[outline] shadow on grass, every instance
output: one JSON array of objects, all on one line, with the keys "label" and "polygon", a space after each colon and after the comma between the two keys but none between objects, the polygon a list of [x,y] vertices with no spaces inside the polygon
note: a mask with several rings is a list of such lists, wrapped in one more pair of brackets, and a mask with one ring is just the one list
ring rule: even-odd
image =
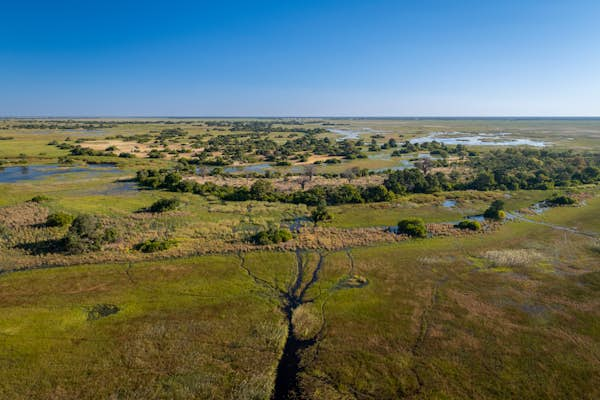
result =
[{"label": "shadow on grass", "polygon": [[33,255],[42,255],[52,253],[60,253],[64,252],[64,239],[50,239],[36,242],[26,243],[16,245],[15,248],[23,250]]}]

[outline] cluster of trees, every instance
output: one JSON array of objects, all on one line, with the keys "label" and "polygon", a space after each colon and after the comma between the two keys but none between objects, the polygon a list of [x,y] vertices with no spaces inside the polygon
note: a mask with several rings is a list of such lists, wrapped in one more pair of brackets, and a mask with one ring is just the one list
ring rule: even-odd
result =
[{"label": "cluster of trees", "polygon": [[392,152],[392,156],[401,156],[405,154],[413,153],[421,151],[427,151],[432,155],[436,155],[440,157],[445,158],[452,154],[461,157],[469,155],[474,156],[475,152],[469,152],[465,146],[460,144],[450,147],[443,143],[435,141],[419,143],[411,143],[410,141],[406,141],[400,145],[398,149]]},{"label": "cluster of trees", "polygon": [[[182,179],[181,173],[174,170],[143,170],[138,172],[137,179],[141,185],[154,188],[216,196],[224,200],[241,201],[250,200],[277,201],[317,205],[322,201],[329,205],[354,203],[390,201],[394,195],[403,195],[411,193],[432,193],[453,190],[482,190],[548,189],[557,186],[568,186],[573,184],[592,183],[600,181],[600,155],[578,155],[570,151],[564,152],[522,148],[509,148],[504,150],[496,150],[479,154],[470,153],[465,164],[471,167],[461,175],[455,170],[447,174],[439,171],[434,171],[431,164],[424,161],[413,168],[389,172],[382,185],[375,185],[364,187],[349,184],[354,177],[369,174],[366,170],[349,170],[339,175],[348,179],[348,184],[336,186],[320,186],[288,193],[276,191],[268,180],[259,180],[251,188],[245,187],[218,186],[212,183],[200,184]],[[309,141],[312,145],[319,146],[332,143],[324,139],[311,138],[307,135],[294,141]],[[453,148],[449,148],[442,144],[426,145],[426,147],[438,147],[442,150],[452,152],[465,152],[464,148],[459,145]],[[180,158],[177,169],[181,171],[193,171],[192,162]],[[352,142],[346,141],[334,144],[345,151],[353,151]],[[325,147],[318,151],[332,150]]]},{"label": "cluster of trees", "polygon": [[159,239],[150,239],[137,244],[134,247],[134,249],[145,253],[151,253],[166,250],[176,245],[176,241],[168,239],[163,240]]},{"label": "cluster of trees", "polygon": [[556,194],[551,197],[550,198],[545,200],[545,203],[551,206],[572,205],[576,203],[576,199],[570,196],[566,195],[558,195]]},{"label": "cluster of trees", "polygon": [[286,242],[292,239],[292,233],[287,229],[271,228],[265,231],[261,231],[252,236],[251,241],[258,245],[264,245],[275,244],[279,243]]},{"label": "cluster of trees", "polygon": [[127,135],[117,134],[119,135],[112,136],[108,136],[104,139],[108,140],[112,140],[117,139],[128,142],[135,142],[140,143],[140,144],[149,142],[154,139],[154,136],[150,134],[139,134]]},{"label": "cluster of trees", "polygon": [[277,120],[260,120],[238,121],[240,120],[228,121],[224,120],[218,121],[206,121],[205,124],[210,127],[224,127],[228,128],[233,132],[245,131],[246,132],[266,133],[277,132],[291,132],[310,133],[314,134],[319,133],[326,133],[326,129],[321,128],[288,127],[284,125],[303,125],[303,121],[279,119]]},{"label": "cluster of trees", "polygon": [[512,190],[527,189],[547,190],[556,187],[563,187],[575,184],[584,184],[598,182],[600,178],[600,154],[577,154],[572,151],[553,151],[544,149],[518,148],[508,148],[504,150],[494,150],[479,154],[475,157],[469,157],[468,164],[475,172],[474,177],[466,184],[466,188],[478,190]]},{"label": "cluster of trees", "polygon": [[175,138],[187,136],[188,132],[179,127],[174,127],[176,128],[167,128],[160,131],[159,135],[159,139],[162,140]]},{"label": "cluster of trees", "polygon": [[113,151],[99,150],[95,150],[87,147],[83,147],[80,145],[71,145],[67,143],[60,144],[58,147],[62,149],[67,149],[70,151],[70,155],[75,156],[117,156]]},{"label": "cluster of trees", "polygon": [[258,180],[250,187],[242,186],[236,187],[224,185],[218,185],[208,182],[202,184],[188,180],[183,180],[179,173],[171,170],[139,170],[135,179],[140,185],[156,189],[164,189],[179,192],[189,192],[204,195],[213,195],[221,199],[231,201],[242,201],[253,200],[275,202],[277,201],[315,206],[323,202],[329,205],[333,205],[353,203],[392,201],[393,195],[384,185],[375,185],[363,187],[347,184],[336,186],[316,186],[307,190],[300,190],[288,193],[277,191],[271,182],[265,179]]},{"label": "cluster of trees", "polygon": [[472,167],[472,172],[466,176],[462,176],[455,172],[447,175],[441,172],[432,172],[431,167],[420,163],[419,168],[407,169],[390,173],[384,182],[384,186],[396,194],[415,193],[430,193],[451,190],[516,190],[520,189],[531,190],[546,190],[555,187],[592,183],[600,181],[600,155],[581,156],[570,151],[564,152],[554,152],[547,150],[509,148],[504,150],[497,150],[474,155],[468,158],[467,165]]},{"label": "cluster of trees", "polygon": [[14,123],[11,127],[13,129],[58,129],[62,130],[85,129],[87,130],[112,128],[117,126],[117,123],[104,121],[81,121],[67,120],[61,121],[57,120],[39,121],[23,120],[23,121]]},{"label": "cluster of trees", "polygon": [[71,224],[65,236],[62,241],[64,251],[71,254],[79,254],[91,251],[99,250],[104,244],[116,242],[117,237],[117,231],[113,228],[104,228],[96,216],[84,214],[76,217]]},{"label": "cluster of trees", "polygon": [[425,173],[421,170],[416,168],[411,168],[402,170],[391,172],[384,181],[383,185],[390,191],[401,196],[408,193],[432,193],[442,191],[451,190],[455,185],[446,174],[440,172],[432,173]]},{"label": "cluster of trees", "polygon": [[261,159],[268,162],[275,162],[292,160],[305,161],[310,154],[317,155],[339,156],[348,159],[365,158],[366,156],[361,150],[358,143],[350,140],[336,141],[326,138],[320,138],[316,136],[320,131],[304,131],[304,135],[288,140],[284,143],[278,143],[268,137],[255,133],[239,133],[219,135],[209,138],[206,142],[198,141],[193,146],[204,147],[203,151],[195,154],[198,164],[215,165],[213,153],[219,152],[220,165],[226,165],[236,162],[254,162]]},{"label": "cluster of trees", "polygon": [[491,203],[491,205],[484,211],[483,216],[488,219],[500,220],[505,218],[506,215],[504,209],[504,202],[501,200],[496,200]]}]

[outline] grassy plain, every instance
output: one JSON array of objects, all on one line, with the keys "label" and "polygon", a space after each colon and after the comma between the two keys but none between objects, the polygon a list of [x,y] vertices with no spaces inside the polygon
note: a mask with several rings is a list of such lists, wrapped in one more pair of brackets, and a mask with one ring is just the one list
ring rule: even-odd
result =
[{"label": "grassy plain", "polygon": [[[274,396],[280,361],[291,333],[298,342],[297,392],[306,399],[524,399],[591,399],[600,398],[600,191],[593,185],[558,191],[463,191],[401,196],[390,202],[331,206],[332,220],[315,229],[307,225],[286,244],[261,247],[246,242],[250,234],[270,226],[287,226],[306,219],[311,210],[304,205],[258,202],[229,202],[187,193],[140,190],[130,180],[138,169],[173,166],[172,158],[73,157],[77,166],[89,161],[118,163],[120,170],[90,174],[85,172],[0,184],[0,398],[21,399],[169,398],[268,399]],[[303,121],[303,127],[360,130],[367,144],[373,134],[403,140],[435,131],[502,132],[552,142],[554,148],[600,149],[600,126],[596,120],[471,120],[313,119]],[[14,139],[0,141],[0,158],[4,166],[54,164],[69,153],[48,142],[83,139],[107,142],[106,136],[154,134],[179,123],[191,135],[224,135],[223,127],[208,127],[200,120],[166,121],[142,120],[99,129],[0,129],[0,135]],[[478,215],[495,199],[504,199],[508,211],[520,210],[526,220],[507,221],[483,233],[406,240],[383,230],[403,218],[420,217],[430,224],[457,221],[468,215]],[[68,227],[44,227],[45,216],[54,212],[97,214],[104,225],[116,227],[118,240],[101,251],[80,255],[44,252],[42,244],[62,238]],[[578,206],[556,207],[537,215],[527,208],[555,193],[574,192],[584,200]],[[321,166],[319,172],[340,172],[352,166],[384,169],[396,162],[381,156]],[[176,247],[149,255],[132,249],[137,243],[158,237],[176,240]],[[157,215],[143,211],[156,200],[175,197],[181,201],[179,209]],[[281,144],[295,133],[273,131],[267,135]],[[289,299],[302,300],[286,315]],[[28,201],[38,194],[49,198],[39,203]],[[0,126],[22,123],[4,119]]]},{"label": "grassy plain", "polygon": [[[302,352],[301,385],[308,398],[394,398],[406,396],[417,398],[597,398],[599,385],[600,327],[598,323],[598,240],[523,222],[513,222],[488,235],[465,238],[439,238],[327,253],[318,283],[309,290],[310,303],[303,305],[295,321],[301,333],[322,330],[316,345]],[[157,262],[98,265],[20,272],[0,276],[2,312],[0,358],[0,393],[7,398],[173,397],[178,398],[269,398],[286,328],[275,295],[240,268],[240,259],[233,255],[186,258]],[[246,255],[245,265],[254,275],[284,290],[295,274],[294,253],[253,252]],[[95,320],[88,320],[89,310],[96,304],[118,305],[119,313]],[[369,280],[363,288],[344,288],[339,284],[352,273]],[[574,208],[571,217],[575,224],[588,218],[585,208]],[[497,252],[517,255],[508,264],[497,264]],[[316,260],[314,252],[308,263],[313,266]],[[598,202],[590,203],[596,213]]]}]

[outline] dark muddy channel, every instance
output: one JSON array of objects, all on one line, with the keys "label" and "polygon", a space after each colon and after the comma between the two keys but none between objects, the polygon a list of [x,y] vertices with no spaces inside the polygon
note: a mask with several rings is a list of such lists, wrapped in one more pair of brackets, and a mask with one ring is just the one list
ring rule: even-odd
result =
[{"label": "dark muddy channel", "polygon": [[295,334],[292,319],[295,310],[303,304],[307,303],[305,296],[307,291],[318,281],[320,271],[324,262],[325,256],[320,253],[317,265],[312,273],[311,278],[306,285],[302,286],[306,272],[307,263],[301,251],[296,251],[297,267],[297,273],[293,284],[289,287],[288,291],[282,293],[284,304],[282,308],[288,325],[288,332],[282,355],[277,368],[277,372],[273,400],[296,399],[301,398],[301,391],[299,385],[298,374],[302,372],[301,359],[301,355],[302,351],[316,344],[318,339],[318,334],[311,338],[307,339],[298,339]]}]

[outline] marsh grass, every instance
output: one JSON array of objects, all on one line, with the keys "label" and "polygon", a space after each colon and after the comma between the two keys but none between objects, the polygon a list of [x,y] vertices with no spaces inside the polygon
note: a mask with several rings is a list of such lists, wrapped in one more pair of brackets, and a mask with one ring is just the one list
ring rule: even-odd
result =
[{"label": "marsh grass", "polygon": [[[243,241],[250,233],[273,226],[284,227],[296,218],[310,215],[307,206],[259,202],[227,203],[195,195],[138,190],[112,191],[124,175],[101,175],[88,180],[81,175],[69,180],[51,179],[0,185],[0,266],[2,270],[34,267],[43,269],[0,274],[0,398],[15,399],[177,398],[269,399],[288,330],[277,292],[288,290],[297,270],[296,249],[306,249],[307,270],[301,282],[306,285],[321,253],[327,253],[317,283],[306,293],[307,303],[295,310],[292,322],[299,338],[311,338],[319,331],[318,343],[301,353],[300,387],[305,398],[322,399],[463,398],[600,399],[599,250],[598,239],[527,222],[489,223],[482,233],[463,232],[442,223],[481,213],[493,200],[504,199],[507,210],[524,209],[548,197],[548,191],[486,192],[455,192],[406,196],[389,203],[330,207],[335,219],[317,228],[303,227],[291,242],[259,247]],[[106,141],[105,136],[146,134],[164,129],[163,122],[117,126],[98,135],[80,130],[36,133],[20,128],[5,132],[14,138],[0,145],[0,159],[8,164],[56,161],[68,152],[46,143],[68,138]],[[115,228],[118,240],[96,252],[70,256],[56,251],[49,245],[63,237],[67,228],[42,226],[49,213],[96,214],[104,227]],[[514,130],[515,135],[554,140],[557,147],[598,147],[599,130],[585,121],[576,123],[577,136],[572,142],[573,122],[499,122],[495,129]],[[600,232],[598,187],[576,188],[585,206],[552,209],[532,219],[594,232]],[[424,123],[446,130],[488,131],[487,121],[334,121],[382,130],[385,137],[406,138],[428,133]],[[411,240],[383,229],[409,217],[423,217],[432,238]],[[173,166],[171,155],[163,159],[100,157],[89,161],[116,161],[132,177],[136,169]],[[154,238],[177,239],[178,246],[153,254],[130,251],[133,245]],[[176,197],[183,203],[179,209],[160,214],[134,212],[161,199]],[[321,172],[341,171],[353,165],[376,167],[391,165],[391,161],[366,159],[319,167]],[[223,133],[197,122],[186,128],[191,135]],[[250,272],[275,289],[258,284],[240,265],[242,258]],[[290,134],[273,132],[266,136],[282,143]],[[38,203],[28,201],[41,192],[49,198]],[[456,208],[441,207],[447,197],[456,201]],[[299,183],[281,179],[282,184],[291,187]],[[89,319],[90,310],[105,316]]]},{"label": "marsh grass", "polygon": [[493,267],[521,267],[535,264],[541,261],[545,258],[542,254],[535,250],[529,249],[505,249],[503,250],[490,250],[484,253],[483,252],[483,257],[490,262]]}]

